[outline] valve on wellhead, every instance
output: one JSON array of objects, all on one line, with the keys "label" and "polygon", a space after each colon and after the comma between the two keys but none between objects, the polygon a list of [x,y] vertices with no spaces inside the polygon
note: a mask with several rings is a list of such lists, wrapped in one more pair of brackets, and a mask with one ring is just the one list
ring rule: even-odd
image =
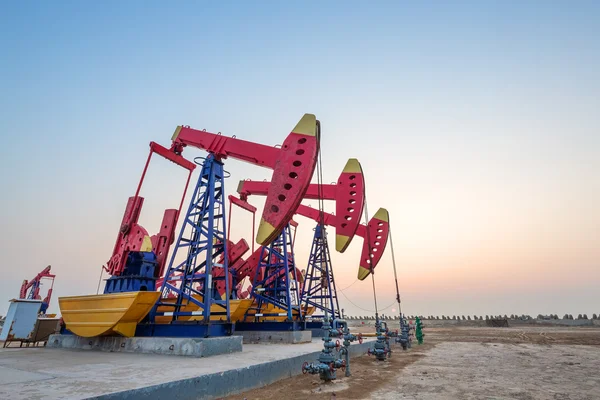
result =
[{"label": "valve on wellhead", "polygon": [[376,322],[377,339],[374,343],[373,348],[368,350],[368,355],[374,355],[378,361],[385,361],[385,359],[391,357],[391,348],[390,348],[388,331],[387,323],[384,321],[380,321],[378,318]]},{"label": "valve on wellhead", "polygon": [[346,364],[345,371],[345,376],[348,377],[351,375],[350,368],[350,364],[349,347],[351,342],[358,341],[361,345],[363,341],[362,334],[355,335],[350,333],[349,327],[346,321],[341,319],[337,319],[333,321],[333,328],[338,334],[340,338],[343,338],[343,346],[340,351],[340,355],[344,355]]},{"label": "valve on wellhead", "polygon": [[[350,366],[349,349],[350,343],[357,340],[362,343],[362,335],[354,335],[350,333],[346,320],[337,319],[333,321],[333,327],[329,324],[329,320],[326,315],[324,319],[322,328],[324,331],[324,335],[322,339],[324,342],[324,347],[319,356],[317,363],[312,363],[304,362],[302,369],[302,373],[319,374],[321,379],[325,381],[330,381],[336,379],[336,370],[340,369],[345,372],[345,376],[350,376]],[[333,353],[334,347],[338,353],[338,356],[343,356],[344,358],[336,358]],[[334,343],[332,339],[336,337],[343,338],[343,343],[338,338]]]},{"label": "valve on wellhead", "polygon": [[407,319],[402,315],[400,317],[400,331],[395,339],[396,343],[400,343],[404,351],[411,347],[410,332],[411,329]]}]

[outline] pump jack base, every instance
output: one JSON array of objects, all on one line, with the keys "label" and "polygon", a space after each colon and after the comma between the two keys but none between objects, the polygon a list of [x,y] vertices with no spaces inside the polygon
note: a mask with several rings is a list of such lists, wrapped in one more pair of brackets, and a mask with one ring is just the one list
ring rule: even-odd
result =
[{"label": "pump jack base", "polygon": [[[144,337],[201,338],[216,337],[232,336],[235,330],[235,324],[231,323],[214,323],[208,324],[197,322],[175,321],[169,324],[162,324],[140,323],[135,328],[135,335],[130,336],[139,338]],[[63,327],[60,332],[61,335],[65,335],[81,336],[67,328]],[[107,337],[118,337],[113,335],[104,335]]]},{"label": "pump jack base", "polygon": [[67,329],[78,336],[85,337],[91,337],[116,334],[128,337],[134,336],[137,324],[143,320],[160,297],[160,292],[148,291],[138,291],[96,295],[59,297],[59,306]]},{"label": "pump jack base", "polygon": [[146,323],[138,324],[136,330],[136,337],[177,337],[200,338],[214,337],[231,336],[235,330],[235,324],[231,323],[212,323],[208,324],[197,322],[179,322],[175,321],[169,324],[154,324]]},{"label": "pump jack base", "polygon": [[306,330],[306,323],[298,321],[270,322],[267,321],[263,322],[240,322],[242,321],[236,323],[235,332],[246,331],[302,331]]},{"label": "pump jack base", "polygon": [[243,339],[243,344],[291,344],[310,343],[312,340],[312,332],[308,330],[299,330],[295,331],[246,331],[236,332],[236,335],[241,335]]},{"label": "pump jack base", "polygon": [[311,322],[306,322],[306,329],[311,331],[312,333],[312,337],[322,337],[324,336],[323,323],[322,321],[309,321]]},{"label": "pump jack base", "polygon": [[244,343],[279,343],[294,344],[311,342],[312,338],[312,332],[306,329],[305,322],[293,321],[278,322],[272,321],[270,322],[237,322],[235,328],[236,334],[242,335],[244,339]]},{"label": "pump jack base", "polygon": [[177,337],[134,337],[128,338],[120,336],[99,336],[91,338],[84,338],[76,335],[56,334],[49,337],[47,348],[111,352],[146,354],[154,354],[172,356],[205,357],[242,351],[242,336],[211,337],[207,338]]}]

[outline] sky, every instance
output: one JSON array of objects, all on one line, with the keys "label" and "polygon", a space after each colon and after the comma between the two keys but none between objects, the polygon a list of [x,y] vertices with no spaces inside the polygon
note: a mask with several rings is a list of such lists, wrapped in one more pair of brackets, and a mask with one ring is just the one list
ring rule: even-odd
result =
[{"label": "sky", "polygon": [[[57,276],[49,312],[58,312],[58,296],[96,293],[101,267],[110,257],[127,199],[134,193],[152,140],[167,146],[176,125],[186,125],[270,145],[280,144],[304,113],[314,113],[321,122],[324,182],[335,181],[349,157],[359,158],[365,173],[369,214],[384,206],[389,210],[403,311],[409,314],[448,315],[600,313],[600,3],[592,1],[567,2],[525,1],[389,2],[243,1],[166,3],[154,1],[54,2],[5,1],[0,4],[0,202],[1,250],[0,313],[5,315],[10,299],[18,296],[20,285],[50,264]],[[146,199],[140,222],[152,234],[157,231],[164,208],[177,208],[186,173],[162,159],[152,164],[141,193]],[[346,252],[332,254],[339,300],[348,315],[371,315],[375,309],[371,281],[355,281],[361,245],[358,237]],[[396,311],[392,261],[389,246],[374,273],[379,311],[390,315]],[[239,179],[269,179],[272,172],[229,158],[227,192],[234,193]],[[301,217],[295,253],[301,267],[307,263],[314,223]],[[250,217],[234,210],[232,236],[251,239]],[[187,158],[206,155],[202,150],[187,149]]]}]

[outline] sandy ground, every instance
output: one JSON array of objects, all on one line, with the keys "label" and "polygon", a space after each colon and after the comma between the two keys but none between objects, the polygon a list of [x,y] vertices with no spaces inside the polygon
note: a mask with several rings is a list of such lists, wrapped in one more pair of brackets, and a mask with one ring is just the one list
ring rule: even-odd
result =
[{"label": "sandy ground", "polygon": [[225,398],[231,400],[280,399],[284,398],[305,399],[423,399],[432,400],[455,399],[506,399],[527,400],[532,399],[575,400],[600,399],[600,328],[537,327],[511,328],[431,328],[426,330],[426,343],[421,346],[415,345],[406,353],[394,344],[392,358],[384,362],[378,362],[366,355],[352,360],[352,377],[346,378],[338,371],[339,378],[332,383],[322,383],[316,375],[302,375],[259,389]]}]

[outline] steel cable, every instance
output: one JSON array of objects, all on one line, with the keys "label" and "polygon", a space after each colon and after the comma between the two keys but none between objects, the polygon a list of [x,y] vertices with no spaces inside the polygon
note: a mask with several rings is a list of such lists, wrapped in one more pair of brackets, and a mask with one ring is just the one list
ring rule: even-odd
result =
[{"label": "steel cable", "polygon": [[337,290],[342,292],[348,289],[356,283],[358,282],[358,279],[355,280],[355,281],[343,289],[339,289]]},{"label": "steel cable", "polygon": [[402,316],[401,309],[401,303],[397,274],[396,265],[394,253],[394,248],[393,244],[391,228],[391,224],[388,225],[388,230],[390,242],[391,251],[393,267],[395,280],[396,289],[396,293],[397,295],[396,300],[398,304],[398,310],[400,318]]},{"label": "steel cable", "polygon": [[365,186],[365,201],[364,205],[366,225],[366,236],[367,244],[369,252],[368,256],[368,260],[367,260],[371,275],[373,295],[374,299],[375,311],[375,315],[377,321],[378,319],[378,309],[376,291],[374,277],[374,270],[372,262],[372,250],[370,238],[369,225],[368,209],[366,191],[366,184]]},{"label": "steel cable", "polygon": [[[377,312],[374,310],[366,309],[359,306],[354,303],[342,292],[342,295],[354,306],[359,309],[363,311],[370,312]],[[382,311],[387,309],[393,306],[396,302],[396,300],[389,305],[384,308],[379,309]]]}]

